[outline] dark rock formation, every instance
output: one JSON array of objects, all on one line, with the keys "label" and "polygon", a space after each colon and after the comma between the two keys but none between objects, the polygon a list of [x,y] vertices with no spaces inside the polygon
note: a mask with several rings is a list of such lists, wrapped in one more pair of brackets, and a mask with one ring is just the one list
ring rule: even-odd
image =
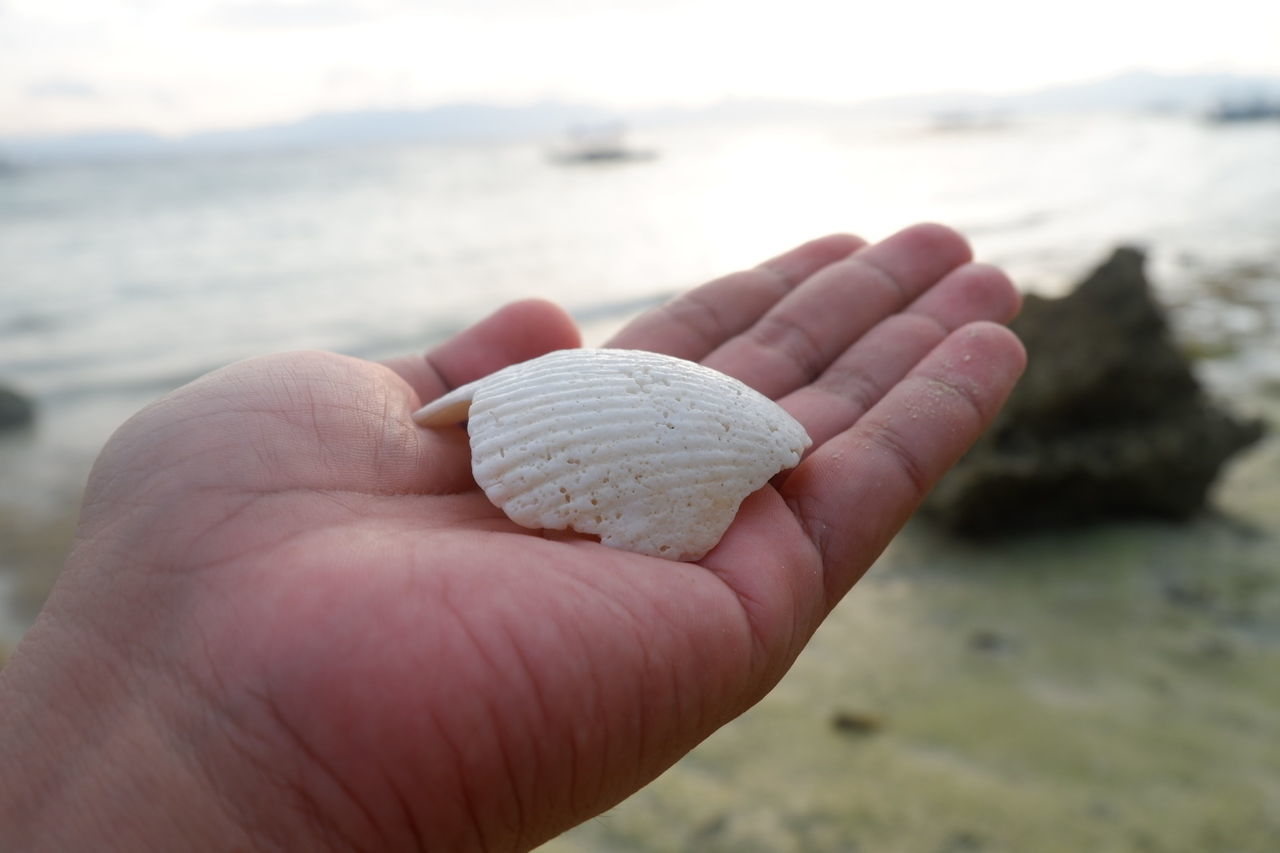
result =
[{"label": "dark rock formation", "polygon": [[1033,527],[1066,525],[1112,518],[1141,516],[1184,519],[1204,505],[1208,489],[1226,459],[1261,438],[1263,423],[1240,421],[1208,402],[1186,359],[1172,341],[1163,313],[1152,297],[1143,269],[1143,253],[1123,247],[1066,297],[1053,300],[1030,296],[1013,328],[1028,348],[1028,369],[996,423],[932,494],[925,510],[955,532],[978,535],[1013,533]]},{"label": "dark rock formation", "polygon": [[29,399],[14,391],[0,387],[0,430],[13,429],[29,425],[34,420],[34,405]]}]

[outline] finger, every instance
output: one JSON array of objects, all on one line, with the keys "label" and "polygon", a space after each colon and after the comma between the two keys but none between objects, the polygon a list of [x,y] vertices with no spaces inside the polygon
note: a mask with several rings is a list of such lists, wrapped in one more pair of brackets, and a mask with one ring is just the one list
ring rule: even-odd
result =
[{"label": "finger", "polygon": [[1006,324],[1016,317],[1021,307],[1021,295],[1015,285],[1002,270],[989,264],[971,263],[963,266],[953,272],[937,287],[929,289],[907,309],[911,313],[948,319],[954,329],[965,323],[986,320]]},{"label": "finger", "polygon": [[856,342],[813,382],[782,398],[779,403],[805,426],[815,449],[852,425],[953,330],[967,323],[985,320],[1005,323],[1015,316],[1021,300],[1018,292],[1003,271],[984,264],[968,264],[948,274],[941,283],[927,291],[904,312],[885,319]]},{"label": "finger", "polygon": [[506,366],[533,358],[554,350],[580,346],[581,338],[575,323],[563,309],[551,302],[535,299],[511,303],[441,344],[423,356],[405,356],[382,362],[407,382],[417,395],[417,407],[460,385],[478,379]]},{"label": "finger", "polygon": [[866,243],[850,235],[837,234],[814,240],[749,270],[732,274],[696,289],[637,318],[611,339],[606,346],[647,350],[698,361],[727,340],[747,329],[785,295],[819,270],[846,257]]},{"label": "finger", "polygon": [[[484,376],[506,366],[555,350],[580,346],[580,336],[572,319],[557,305],[543,300],[526,300],[509,304],[421,356],[405,356],[382,362],[408,384],[405,416],[425,403],[462,384]],[[473,488],[466,435],[460,428],[428,429],[413,427],[405,441],[412,459],[409,463],[394,454],[375,454],[376,460],[384,461],[376,475],[383,490],[438,494],[449,494]]]},{"label": "finger", "polygon": [[938,480],[972,444],[996,414],[1025,365],[1025,353],[1019,340],[1005,327],[986,322],[967,325],[951,334],[850,429],[827,442],[807,459],[782,484],[782,494],[824,557],[826,604],[833,607],[896,533]]},{"label": "finger", "polygon": [[[750,495],[741,505],[733,523],[717,545],[699,563],[732,590],[739,602],[756,641],[756,665],[767,673],[757,682],[761,690],[767,690],[785,671],[826,614],[823,570],[813,545],[778,492],[768,486]],[[748,701],[760,698],[753,694]]]},{"label": "finger", "polygon": [[971,252],[965,239],[949,228],[933,224],[915,225],[858,251],[841,261],[824,267],[771,308],[757,323],[704,358],[703,363],[737,378],[775,399],[810,382],[830,365],[852,343],[885,318],[901,310],[954,269],[970,260]]}]

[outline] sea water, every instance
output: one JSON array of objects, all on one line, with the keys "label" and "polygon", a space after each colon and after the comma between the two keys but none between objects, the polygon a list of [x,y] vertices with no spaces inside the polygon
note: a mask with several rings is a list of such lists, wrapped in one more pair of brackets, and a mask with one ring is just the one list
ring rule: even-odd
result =
[{"label": "sea water", "polygon": [[[560,302],[585,324],[591,344],[640,309],[717,275],[759,262],[807,239],[840,230],[878,239],[916,220],[946,221],[968,235],[979,259],[1002,264],[1025,289],[1059,293],[1122,242],[1145,246],[1161,293],[1205,324],[1273,343],[1280,303],[1274,260],[1280,257],[1280,123],[1217,127],[1187,116],[1104,116],[1006,119],[958,131],[914,121],[650,129],[636,140],[660,156],[631,163],[564,165],[537,143],[393,146],[227,154],[23,166],[0,173],[0,382],[34,397],[40,413],[34,429],[0,436],[0,506],[61,511],[76,498],[91,460],[112,430],[145,402],[208,370],[258,353],[314,347],[370,358],[419,351],[513,299],[537,295]],[[1228,305],[1197,290],[1205,280],[1241,264],[1264,270],[1245,307]],[[1272,345],[1252,349],[1261,371],[1280,375]]]}]

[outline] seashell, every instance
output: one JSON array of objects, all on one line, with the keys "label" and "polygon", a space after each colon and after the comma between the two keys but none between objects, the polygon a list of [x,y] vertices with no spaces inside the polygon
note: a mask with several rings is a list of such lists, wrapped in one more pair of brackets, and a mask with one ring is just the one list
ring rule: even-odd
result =
[{"label": "seashell", "polygon": [[641,351],[609,349],[561,350],[506,368],[449,392],[412,415],[422,426],[443,426],[467,419],[474,478],[492,502],[517,524],[534,529],[569,529],[598,536],[604,545],[673,560],[697,560],[713,548],[732,522],[742,501],[779,471],[796,465],[811,442],[801,425],[780,406],[736,379],[683,359]]}]

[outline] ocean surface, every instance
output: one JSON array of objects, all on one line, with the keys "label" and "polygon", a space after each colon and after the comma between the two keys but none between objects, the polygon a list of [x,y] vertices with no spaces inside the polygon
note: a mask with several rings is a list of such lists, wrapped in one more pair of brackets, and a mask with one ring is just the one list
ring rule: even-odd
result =
[{"label": "ocean surface", "polygon": [[[969,235],[979,259],[1003,264],[1027,291],[1061,292],[1122,242],[1150,250],[1149,272],[1186,334],[1228,358],[1207,368],[1221,385],[1280,382],[1280,123],[1217,127],[1188,116],[1106,116],[1010,119],[956,130],[919,122],[664,129],[635,134],[635,144],[659,151],[655,160],[572,166],[555,163],[542,144],[430,145],[203,156],[23,167],[0,174],[0,382],[36,399],[36,427],[0,436],[0,513],[15,517],[63,513],[73,506],[93,457],[112,430],[147,401],[212,368],[259,353],[313,347],[373,358],[420,350],[510,300],[535,295],[559,301],[582,321],[592,343],[642,308],[704,280],[765,259],[811,237],[842,230],[877,239],[920,219],[947,222]],[[22,614],[0,635],[22,630]],[[0,579],[17,569],[0,563]]]}]

